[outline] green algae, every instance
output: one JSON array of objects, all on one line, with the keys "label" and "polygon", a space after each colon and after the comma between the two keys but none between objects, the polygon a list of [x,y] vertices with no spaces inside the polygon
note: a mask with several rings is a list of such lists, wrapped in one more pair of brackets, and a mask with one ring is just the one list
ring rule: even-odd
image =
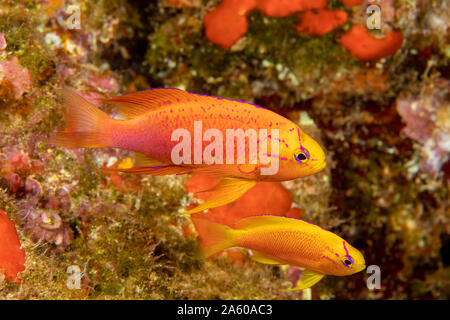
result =
[{"label": "green algae", "polygon": [[[357,61],[337,42],[342,30],[337,30],[323,37],[300,35],[295,31],[296,16],[280,19],[268,18],[254,11],[249,18],[249,30],[241,44],[230,50],[222,49],[210,43],[204,35],[202,19],[205,9],[194,7],[175,9],[153,4],[155,11],[143,18],[127,1],[82,1],[83,31],[93,37],[99,45],[91,48],[84,66],[74,62],[75,75],[61,81],[54,76],[56,62],[60,62],[38,32],[48,25],[36,18],[42,10],[37,1],[26,1],[24,10],[17,1],[10,4],[10,15],[0,17],[0,32],[5,33],[8,56],[17,56],[20,62],[31,71],[36,90],[31,96],[32,111],[24,117],[16,116],[15,107],[8,104],[2,117],[2,160],[10,150],[29,150],[31,159],[47,159],[41,172],[31,175],[41,183],[44,193],[38,205],[42,210],[60,185],[71,184],[69,210],[55,209],[74,234],[71,244],[62,251],[53,243],[33,240],[23,218],[23,206],[28,204],[25,194],[12,194],[0,189],[0,205],[16,224],[28,258],[22,286],[0,282],[0,297],[14,299],[253,299],[298,298],[298,294],[281,292],[286,286],[285,270],[277,266],[267,266],[251,261],[244,252],[245,266],[239,266],[224,255],[203,261],[197,254],[198,246],[194,235],[184,235],[183,226],[190,226],[188,219],[177,214],[190,199],[184,190],[185,177],[137,177],[121,175],[122,182],[132,185],[125,189],[118,188],[99,169],[111,155],[101,150],[67,150],[48,145],[45,138],[62,124],[62,110],[50,92],[55,87],[70,85],[76,90],[87,90],[85,70],[98,70],[108,57],[117,57],[115,51],[126,41],[149,39],[146,52],[129,52],[134,63],[129,73],[142,76],[153,86],[182,87],[190,91],[255,102],[269,93],[280,97],[272,108],[291,107],[306,110],[316,124],[310,129],[327,148],[328,168],[318,175],[286,183],[306,219],[337,233],[363,252],[368,263],[382,266],[383,291],[370,292],[366,287],[364,272],[347,278],[327,277],[313,288],[313,297],[321,299],[448,298],[449,266],[444,264],[441,252],[448,214],[445,210],[449,194],[442,176],[437,178],[421,173],[410,174],[410,164],[420,153],[407,138],[399,134],[402,124],[398,116],[383,121],[383,113],[392,113],[395,98],[402,92],[421,90],[420,76],[426,69],[409,50],[424,50],[431,46],[436,65],[441,68],[448,65],[442,35],[423,24],[423,30],[430,30],[431,36],[410,35],[402,52],[377,66]],[[374,93],[369,85],[356,93],[352,83],[354,77],[379,67],[388,73],[387,90]],[[398,25],[406,33],[415,26],[407,18],[416,9],[413,1],[397,1],[400,7]],[[69,290],[67,267],[77,265],[84,273],[81,289]],[[331,7],[341,7],[340,1],[333,1]],[[111,58],[110,66],[119,65]],[[131,77],[126,83],[138,82]],[[130,91],[122,85],[120,91]],[[126,32],[131,28],[140,32]],[[122,159],[125,154],[114,154]],[[258,82],[265,84],[259,90]]]}]

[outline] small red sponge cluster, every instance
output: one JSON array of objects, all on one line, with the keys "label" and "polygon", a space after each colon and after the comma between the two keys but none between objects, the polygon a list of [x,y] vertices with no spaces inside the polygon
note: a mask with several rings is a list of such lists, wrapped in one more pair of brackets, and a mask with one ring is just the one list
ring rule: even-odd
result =
[{"label": "small red sponge cluster", "polygon": [[[349,15],[343,10],[331,9],[326,8],[328,0],[223,0],[220,5],[204,15],[205,32],[208,39],[212,42],[224,48],[229,48],[234,44],[247,32],[248,26],[247,16],[253,10],[258,10],[270,17],[286,17],[299,11],[299,21],[296,28],[298,32],[321,36],[346,23]],[[389,31],[384,39],[373,38],[366,28],[359,26],[354,26],[341,38],[340,42],[352,55],[361,60],[370,60],[382,58],[393,54],[401,47],[403,40],[402,32]],[[344,6],[349,7],[362,4],[363,0],[343,0]]]},{"label": "small red sponge cluster", "polygon": [[4,211],[0,209],[0,279],[4,278],[8,281],[16,283],[20,283],[21,281],[18,277],[18,273],[25,270],[25,263],[26,257],[24,249],[21,246],[15,226]]},{"label": "small red sponge cluster", "polygon": [[352,55],[361,60],[371,60],[378,59],[392,55],[401,47],[403,40],[403,36],[401,32],[397,31],[388,31],[384,39],[378,39],[371,36],[369,31],[365,27],[354,25],[347,33],[342,36],[340,42]]}]

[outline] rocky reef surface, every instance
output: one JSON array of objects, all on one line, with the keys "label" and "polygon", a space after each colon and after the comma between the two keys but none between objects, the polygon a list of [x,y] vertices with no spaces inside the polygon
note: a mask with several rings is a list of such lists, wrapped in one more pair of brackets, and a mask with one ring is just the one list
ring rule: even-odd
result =
[{"label": "rocky reef surface", "polygon": [[[27,1],[8,0],[0,3],[0,207],[14,223],[27,257],[20,284],[0,277],[0,298],[19,299],[341,299],[450,299],[449,238],[450,130],[448,4],[443,1],[400,0],[386,1],[316,1],[316,7],[305,7],[302,1],[257,1],[179,0],[143,1],[119,0]],[[364,254],[367,264],[381,267],[381,288],[368,290],[365,271],[349,277],[327,277],[308,292],[285,292],[298,270],[253,262],[245,251],[234,250],[208,260],[198,258],[196,235],[188,218],[177,214],[195,199],[186,190],[186,176],[156,177],[101,173],[100,166],[128,165],[131,155],[123,151],[108,149],[64,149],[46,143],[47,138],[63,124],[62,108],[55,99],[54,88],[71,88],[87,98],[106,97],[153,87],[175,87],[194,92],[251,102],[273,110],[298,123],[326,148],[328,166],[322,173],[282,184],[293,196],[288,199],[304,218],[345,238]],[[381,27],[366,32],[367,6],[380,6]],[[70,286],[71,266],[77,266],[82,274],[79,286]],[[238,26],[228,25],[230,35],[221,31],[229,16],[240,16]],[[323,13],[330,23],[325,26],[316,22]],[[114,115],[116,109],[100,105],[102,109]]]}]

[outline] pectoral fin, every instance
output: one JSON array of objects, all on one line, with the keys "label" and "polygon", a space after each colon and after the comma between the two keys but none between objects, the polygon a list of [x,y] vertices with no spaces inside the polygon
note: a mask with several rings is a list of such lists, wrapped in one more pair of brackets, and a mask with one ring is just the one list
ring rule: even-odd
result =
[{"label": "pectoral fin", "polygon": [[292,291],[303,290],[311,287],[321,280],[325,275],[321,273],[315,271],[309,270],[305,270],[297,283],[296,287],[286,290],[287,291]]},{"label": "pectoral fin", "polygon": [[253,250],[252,251],[252,255],[250,258],[255,261],[265,264],[282,265],[286,264],[286,263],[276,259],[272,257],[257,251]]},{"label": "pectoral fin", "polygon": [[203,211],[207,209],[222,206],[234,201],[241,197],[241,196],[256,184],[256,181],[233,178],[224,178],[217,186],[210,191],[215,192],[204,203],[198,206],[193,209],[186,211],[182,214],[190,214]]}]

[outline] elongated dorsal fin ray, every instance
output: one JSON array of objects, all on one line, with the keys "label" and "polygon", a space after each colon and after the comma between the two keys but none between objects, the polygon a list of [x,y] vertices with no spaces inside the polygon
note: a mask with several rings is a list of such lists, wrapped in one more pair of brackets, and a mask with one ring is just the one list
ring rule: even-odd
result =
[{"label": "elongated dorsal fin ray", "polygon": [[205,96],[187,92],[180,89],[172,88],[155,88],[157,89],[152,89],[134,92],[120,96],[109,98],[97,98],[96,100],[113,103],[118,106],[121,115],[129,119],[136,117],[153,110],[173,104],[175,106],[180,103],[195,102],[213,103],[219,100],[219,98]]}]

